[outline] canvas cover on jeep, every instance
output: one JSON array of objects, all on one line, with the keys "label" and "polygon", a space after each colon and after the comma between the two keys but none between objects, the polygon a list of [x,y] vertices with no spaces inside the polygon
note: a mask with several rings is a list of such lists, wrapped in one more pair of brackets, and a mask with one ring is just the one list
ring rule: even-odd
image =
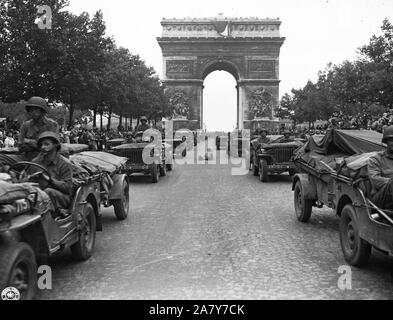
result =
[{"label": "canvas cover on jeep", "polygon": [[85,169],[90,172],[94,173],[98,171],[102,171],[109,174],[113,174],[124,166],[128,159],[124,157],[120,157],[109,153],[97,151],[86,151],[70,156],[70,160],[73,165],[79,166]]},{"label": "canvas cover on jeep", "polygon": [[368,172],[365,172],[368,161],[368,159],[377,152],[385,151],[385,146],[382,142],[382,134],[369,130],[345,130],[329,129],[322,139],[315,139],[311,136],[304,146],[299,149],[296,153],[294,159],[296,163],[302,162],[313,168],[319,173],[330,172],[326,165],[335,171],[337,168],[337,161],[341,158],[343,161],[339,170],[341,174],[354,179],[360,175],[366,176]]}]

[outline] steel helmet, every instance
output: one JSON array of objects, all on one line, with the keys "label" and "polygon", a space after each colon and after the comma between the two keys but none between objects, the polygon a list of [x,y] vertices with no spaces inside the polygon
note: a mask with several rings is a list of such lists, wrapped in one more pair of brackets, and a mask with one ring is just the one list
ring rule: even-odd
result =
[{"label": "steel helmet", "polygon": [[142,120],[148,121],[147,117],[146,116],[142,116],[140,119],[140,121],[144,121]]},{"label": "steel helmet", "polygon": [[389,126],[384,128],[382,141],[383,143],[387,143],[388,138],[389,139],[393,139],[393,126]]},{"label": "steel helmet", "polygon": [[30,107],[36,107],[41,108],[42,111],[46,113],[48,112],[48,106],[46,100],[40,97],[39,97],[33,96],[35,97],[31,97],[27,102],[25,106],[27,110],[29,106]]},{"label": "steel helmet", "polygon": [[41,148],[41,145],[44,139],[50,139],[57,144],[57,150],[60,150],[61,146],[61,143],[57,133],[49,131],[45,131],[38,136],[37,144],[38,148]]}]

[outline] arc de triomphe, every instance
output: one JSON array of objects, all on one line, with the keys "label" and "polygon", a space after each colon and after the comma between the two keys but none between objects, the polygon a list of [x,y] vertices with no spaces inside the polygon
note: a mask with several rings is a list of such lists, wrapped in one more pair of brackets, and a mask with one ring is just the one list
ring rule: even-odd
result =
[{"label": "arc de triomphe", "polygon": [[174,119],[182,119],[195,129],[202,128],[203,116],[203,82],[208,74],[217,70],[224,70],[233,75],[237,82],[237,129],[251,128],[253,123],[263,119],[271,121],[274,117],[274,111],[279,102],[279,59],[280,49],[285,40],[280,34],[280,27],[281,21],[277,19],[241,18],[225,18],[221,16],[214,18],[193,19],[189,18],[181,19],[165,19],[161,20],[162,30],[162,37],[156,38],[162,50],[164,83],[171,102],[175,110]]}]

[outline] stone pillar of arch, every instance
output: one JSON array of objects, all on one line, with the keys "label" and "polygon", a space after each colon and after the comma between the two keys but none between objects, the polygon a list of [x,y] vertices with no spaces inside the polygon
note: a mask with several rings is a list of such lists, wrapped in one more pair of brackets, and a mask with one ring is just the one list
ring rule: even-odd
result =
[{"label": "stone pillar of arch", "polygon": [[[225,18],[221,17],[194,19],[164,19],[161,23],[163,28],[162,37],[156,38],[162,50],[163,60],[163,79],[167,93],[176,107],[176,111],[173,118],[196,129],[203,127],[203,82],[207,75],[216,70],[224,70],[232,74],[237,82],[237,122],[238,129],[248,128],[252,129],[260,121],[272,121],[274,117],[274,111],[279,102],[279,57],[280,49],[285,39],[280,36],[279,30],[281,22],[277,19],[265,19],[251,18],[247,19]],[[262,108],[254,101],[263,101]],[[258,107],[253,109],[253,105]]]}]

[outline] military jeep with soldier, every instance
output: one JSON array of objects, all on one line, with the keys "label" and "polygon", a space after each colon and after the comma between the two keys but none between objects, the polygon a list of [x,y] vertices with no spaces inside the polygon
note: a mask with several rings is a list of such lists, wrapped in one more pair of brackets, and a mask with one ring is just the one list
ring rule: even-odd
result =
[{"label": "military jeep with soldier", "polygon": [[291,138],[289,132],[285,132],[285,135],[272,136],[268,136],[268,129],[261,129],[259,132],[259,137],[251,141],[250,154],[251,152],[250,161],[250,169],[253,173],[254,176],[259,176],[260,182],[268,182],[270,174],[281,174],[285,172],[289,172],[289,175],[293,176],[296,172],[297,169],[292,160],[295,151],[303,145],[303,141],[296,140]]},{"label": "military jeep with soldier", "polygon": [[[301,171],[293,178],[294,203],[295,213],[298,220],[304,223],[308,222],[312,214],[313,207],[321,208],[325,205],[332,209],[339,218],[339,234],[342,253],[346,261],[351,265],[361,267],[367,264],[373,249],[385,254],[393,256],[393,195],[392,191],[393,145],[393,127],[385,129],[383,137],[379,133],[369,130],[338,130],[333,128],[329,129],[323,139],[317,139],[310,137],[308,142],[296,153],[294,161]],[[384,143],[388,144],[386,149]]]},{"label": "military jeep with soldier", "polygon": [[[161,177],[166,176],[167,171],[172,171],[173,167],[173,156],[172,149],[169,144],[163,142],[161,146],[155,147],[151,146],[153,140],[151,136],[144,136],[143,130],[135,133],[131,141],[117,146],[113,147],[109,152],[115,155],[127,158],[128,160],[126,164],[125,173],[129,176],[136,174],[150,175],[152,183],[157,183]],[[151,160],[150,163],[147,159]]]},{"label": "military jeep with soldier", "polygon": [[[37,265],[46,264],[49,257],[59,251],[70,248],[73,256],[76,260],[86,260],[91,256],[94,250],[96,231],[102,230],[100,207],[114,205],[116,217],[121,220],[127,218],[129,206],[129,190],[127,176],[119,172],[119,167],[126,160],[118,157],[107,160],[103,166],[113,165],[106,173],[98,167],[103,164],[97,163],[97,159],[102,158],[103,152],[95,152],[101,155],[79,153],[77,159],[64,157],[61,152],[68,154],[88,149],[77,145],[62,146],[56,132],[50,131],[40,133],[36,141],[34,135],[42,129],[32,126],[33,132],[25,131],[32,136],[22,141],[22,145],[27,146],[22,153],[17,147],[11,150],[1,150],[0,157],[0,288],[13,287],[19,290],[22,299],[31,299],[35,296],[37,281]],[[30,154],[39,154],[32,160],[28,160],[34,157]]]}]

